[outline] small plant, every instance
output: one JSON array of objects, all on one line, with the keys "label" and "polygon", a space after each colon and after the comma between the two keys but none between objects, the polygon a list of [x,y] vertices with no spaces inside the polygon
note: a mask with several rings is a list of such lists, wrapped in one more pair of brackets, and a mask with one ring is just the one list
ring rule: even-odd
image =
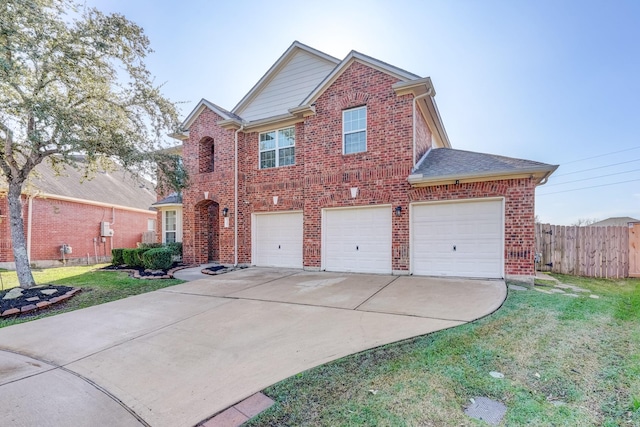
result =
[{"label": "small plant", "polygon": [[166,247],[160,248],[155,248],[147,250],[142,254],[143,263],[145,268],[153,270],[166,270],[170,268],[172,264],[172,257],[173,253],[172,250]]},{"label": "small plant", "polygon": [[124,264],[125,264],[124,258],[123,257],[123,253],[124,249],[122,248],[115,248],[111,250],[112,254],[112,265],[117,266]]},{"label": "small plant", "polygon": [[183,251],[183,249],[182,242],[174,242],[170,243],[166,243],[166,248],[168,248],[172,251],[172,255],[182,257]]}]

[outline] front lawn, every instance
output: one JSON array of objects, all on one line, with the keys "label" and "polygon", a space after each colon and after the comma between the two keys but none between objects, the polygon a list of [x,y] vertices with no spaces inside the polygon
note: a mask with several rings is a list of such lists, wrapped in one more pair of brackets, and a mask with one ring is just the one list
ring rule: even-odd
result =
[{"label": "front lawn", "polygon": [[[573,284],[589,290],[598,298],[591,298],[589,291],[574,298],[565,294],[510,290],[504,306],[496,313],[473,323],[360,353],[299,374],[269,388],[264,392],[277,402],[273,407],[247,424],[251,426],[318,425],[435,426],[488,425],[465,416],[463,410],[475,396],[483,396],[500,401],[508,407],[502,426],[640,426],[640,279],[605,280],[556,276],[561,282]],[[503,379],[491,377],[491,370],[503,373]]]},{"label": "front lawn", "polygon": [[[70,286],[83,289],[70,299],[46,309],[16,317],[0,318],[0,328],[19,323],[83,308],[167,287],[184,282],[178,279],[144,280],[130,278],[126,272],[104,271],[98,269],[106,265],[99,265],[95,266],[81,266],[54,268],[32,271],[37,284],[49,284]],[[1,273],[5,289],[18,285],[15,271]]]}]

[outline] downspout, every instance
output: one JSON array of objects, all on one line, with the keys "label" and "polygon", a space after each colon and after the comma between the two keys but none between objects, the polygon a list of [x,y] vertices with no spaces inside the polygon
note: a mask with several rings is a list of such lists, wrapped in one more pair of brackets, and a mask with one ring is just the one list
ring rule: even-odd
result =
[{"label": "downspout", "polygon": [[244,123],[239,129],[235,131],[234,140],[234,153],[235,151],[234,160],[235,175],[234,180],[234,266],[238,265],[238,199],[238,180],[239,176],[238,165],[238,133],[244,130]]},{"label": "downspout", "polygon": [[417,109],[417,101],[432,95],[433,91],[430,87],[425,94],[420,95],[413,98],[413,144],[412,161],[414,168],[416,165],[416,144],[417,134],[416,127],[417,121],[416,117]]}]

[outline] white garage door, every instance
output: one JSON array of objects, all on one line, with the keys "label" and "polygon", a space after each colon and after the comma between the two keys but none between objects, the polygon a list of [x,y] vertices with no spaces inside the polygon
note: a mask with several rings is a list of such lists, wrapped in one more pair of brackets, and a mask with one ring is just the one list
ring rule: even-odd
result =
[{"label": "white garage door", "polygon": [[303,267],[302,249],[303,245],[303,212],[287,212],[285,213],[261,214],[254,214],[252,224],[252,263],[257,266],[265,266],[299,268]]},{"label": "white garage door", "polygon": [[324,209],[323,214],[323,238],[322,247],[323,269],[330,271],[358,272],[375,273],[391,273],[392,269],[391,261],[392,233],[392,206],[339,209]]},{"label": "white garage door", "polygon": [[412,270],[414,274],[423,275],[492,278],[503,278],[503,232],[504,226],[502,200],[491,199],[478,201],[417,204],[412,206],[411,217],[412,249]]}]

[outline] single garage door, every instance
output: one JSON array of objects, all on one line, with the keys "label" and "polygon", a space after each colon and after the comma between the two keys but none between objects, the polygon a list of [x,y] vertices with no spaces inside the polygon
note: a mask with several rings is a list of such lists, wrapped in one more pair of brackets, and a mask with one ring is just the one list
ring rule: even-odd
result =
[{"label": "single garage door", "polygon": [[358,272],[375,273],[391,273],[392,269],[391,260],[392,236],[392,206],[377,206],[342,209],[323,209],[323,222],[322,226],[323,234],[322,249],[323,269],[330,271]]},{"label": "single garage door", "polygon": [[265,266],[299,268],[303,267],[302,249],[303,245],[303,212],[287,212],[284,213],[254,214],[252,224],[252,263],[257,266]]},{"label": "single garage door", "polygon": [[412,248],[412,270],[414,274],[422,275],[491,278],[503,278],[503,255],[504,227],[502,199],[490,199],[459,202],[416,204],[412,205],[411,218]]}]

